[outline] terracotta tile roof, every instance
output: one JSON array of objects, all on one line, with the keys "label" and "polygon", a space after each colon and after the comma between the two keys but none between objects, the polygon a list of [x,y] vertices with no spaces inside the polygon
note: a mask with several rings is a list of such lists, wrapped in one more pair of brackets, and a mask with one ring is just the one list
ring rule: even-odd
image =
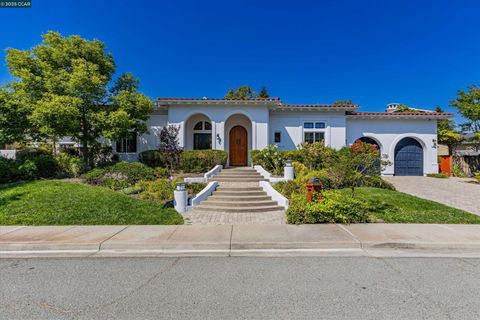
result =
[{"label": "terracotta tile roof", "polygon": [[161,97],[156,99],[159,100],[180,101],[191,101],[204,100],[209,101],[207,100],[222,101],[222,100],[229,101],[280,101],[280,98],[276,97],[266,98],[254,98],[238,99],[234,99],[214,98],[206,98],[208,97],[200,98],[190,98],[170,97]]},{"label": "terracotta tile roof", "polygon": [[308,108],[358,108],[358,105],[354,104],[293,104],[283,103],[279,106],[284,107],[289,107]]},{"label": "terracotta tile roof", "polygon": [[346,115],[363,116],[441,116],[450,117],[454,115],[450,113],[430,112],[367,112],[351,111],[347,111]]}]

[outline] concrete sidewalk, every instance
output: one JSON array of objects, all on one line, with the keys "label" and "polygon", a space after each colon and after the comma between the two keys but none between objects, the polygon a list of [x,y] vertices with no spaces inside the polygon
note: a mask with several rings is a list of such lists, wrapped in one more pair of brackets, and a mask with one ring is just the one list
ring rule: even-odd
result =
[{"label": "concrete sidewalk", "polygon": [[131,226],[58,226],[36,227],[0,226],[0,257],[98,256],[103,257],[126,256],[219,255],[223,256],[244,255],[318,254],[332,253],[350,255],[364,255],[386,250],[392,252],[419,250],[480,253],[480,225],[386,224],[362,224],[342,225],[327,224],[325,225],[233,225]]}]

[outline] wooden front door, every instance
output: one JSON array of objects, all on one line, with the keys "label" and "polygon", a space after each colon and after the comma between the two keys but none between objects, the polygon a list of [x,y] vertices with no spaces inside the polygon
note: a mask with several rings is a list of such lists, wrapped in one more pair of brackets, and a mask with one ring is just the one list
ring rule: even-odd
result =
[{"label": "wooden front door", "polygon": [[230,166],[247,166],[248,162],[248,147],[247,132],[245,128],[241,126],[235,126],[230,130],[229,139],[229,148]]}]

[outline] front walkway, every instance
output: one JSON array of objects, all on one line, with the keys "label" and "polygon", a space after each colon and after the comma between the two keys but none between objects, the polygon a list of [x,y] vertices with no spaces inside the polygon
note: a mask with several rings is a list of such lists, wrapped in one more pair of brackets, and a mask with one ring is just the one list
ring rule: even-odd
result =
[{"label": "front walkway", "polygon": [[401,176],[383,177],[395,185],[397,190],[412,195],[434,201],[475,214],[480,216],[480,185],[476,184],[468,183],[469,179],[453,178],[444,179],[425,177]]}]

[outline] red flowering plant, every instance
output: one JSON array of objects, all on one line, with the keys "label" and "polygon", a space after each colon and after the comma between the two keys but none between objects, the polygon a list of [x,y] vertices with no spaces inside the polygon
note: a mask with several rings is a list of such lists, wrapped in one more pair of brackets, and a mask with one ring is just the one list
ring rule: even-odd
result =
[{"label": "red flowering plant", "polygon": [[387,165],[388,162],[381,161],[381,154],[377,147],[377,146],[359,141],[357,141],[349,147],[340,150],[334,166],[329,169],[330,175],[334,180],[334,184],[336,184],[340,187],[346,187],[351,188],[353,196],[356,187],[364,185],[366,176],[376,175],[380,175],[383,165]]}]

